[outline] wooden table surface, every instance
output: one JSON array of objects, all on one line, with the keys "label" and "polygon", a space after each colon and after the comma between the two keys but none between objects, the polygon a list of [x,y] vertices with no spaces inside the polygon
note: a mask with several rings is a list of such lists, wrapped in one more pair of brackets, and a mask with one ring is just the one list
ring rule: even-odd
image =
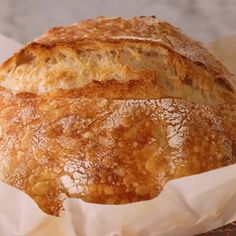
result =
[{"label": "wooden table surface", "polygon": [[232,223],[215,230],[209,232],[204,234],[201,234],[201,236],[209,236],[207,235],[212,236],[235,236],[236,234],[236,221]]}]

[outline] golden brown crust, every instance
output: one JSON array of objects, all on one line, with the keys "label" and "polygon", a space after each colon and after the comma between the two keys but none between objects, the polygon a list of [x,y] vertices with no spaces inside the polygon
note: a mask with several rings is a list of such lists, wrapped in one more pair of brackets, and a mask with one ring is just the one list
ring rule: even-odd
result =
[{"label": "golden brown crust", "polygon": [[[236,104],[235,81],[225,67],[208,52],[202,45],[186,36],[178,29],[153,17],[135,17],[131,19],[116,18],[110,19],[101,17],[94,20],[89,20],[68,26],[53,28],[40,38],[29,44],[0,67],[0,85],[9,89],[14,92],[27,92],[39,94],[54,92],[61,89],[65,90],[78,90],[78,94],[85,94],[92,98],[94,93],[89,93],[88,86],[95,94],[99,94],[102,88],[103,94],[98,97],[113,98],[121,98],[126,95],[124,91],[128,90],[130,84],[138,84],[135,89],[130,92],[129,98],[149,98],[176,97],[202,104],[214,105],[224,103]],[[110,93],[106,88],[110,80],[116,81],[117,89],[113,86],[115,93]],[[151,79],[152,83],[148,84]]]},{"label": "golden brown crust", "polygon": [[235,120],[236,106],[226,106],[214,109],[202,105],[198,105],[185,101],[169,98],[157,100],[114,100],[87,98],[66,98],[63,94],[59,97],[47,95],[33,97],[13,95],[3,89],[0,94],[0,127],[1,133],[0,146],[1,180],[6,182],[28,193],[46,213],[57,215],[62,205],[62,201],[68,197],[76,197],[91,202],[117,204],[143,200],[152,198],[158,195],[166,182],[171,179],[194,174],[235,163],[236,153]]},{"label": "golden brown crust", "polygon": [[220,76],[227,74],[225,69],[220,62],[215,59],[199,42],[194,41],[182,33],[180,29],[174,27],[168,23],[161,21],[154,16],[148,17],[136,17],[127,20],[123,18],[112,18],[98,17],[95,19],[86,20],[66,27],[56,27],[51,29],[41,37],[34,41],[43,46],[53,46],[58,44],[63,45],[72,45],[81,40],[87,42],[97,40],[106,42],[129,41],[134,41],[138,42],[143,41],[152,44],[159,43],[171,49],[179,54],[184,56],[194,62],[197,62],[202,64],[209,68],[215,75]]},{"label": "golden brown crust", "polygon": [[235,82],[226,68],[198,43],[184,35],[177,29],[167,23],[152,17],[136,17],[128,20],[120,18],[111,19],[99,18],[64,27],[53,28],[46,34],[24,48],[3,64],[0,69],[0,179],[24,191],[32,197],[44,211],[50,214],[58,215],[64,199],[68,197],[77,197],[89,202],[119,204],[149,199],[158,195],[168,180],[202,172],[231,164],[236,162],[236,107]]}]

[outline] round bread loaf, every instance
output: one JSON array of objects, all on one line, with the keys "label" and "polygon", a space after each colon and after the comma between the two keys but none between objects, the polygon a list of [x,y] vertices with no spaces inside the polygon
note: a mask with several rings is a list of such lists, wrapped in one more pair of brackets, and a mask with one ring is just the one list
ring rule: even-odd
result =
[{"label": "round bread loaf", "polygon": [[71,197],[80,198],[89,202],[111,204],[120,204],[150,199],[158,195],[168,180],[198,173],[235,163],[236,159],[236,84],[234,79],[224,66],[199,43],[186,36],[178,29],[153,17],[137,17],[130,19],[99,17],[93,20],[88,20],[68,26],[53,28],[44,35],[26,46],[3,64],[0,69],[0,180],[26,192],[36,201],[41,209],[50,214],[58,215],[66,198]]}]

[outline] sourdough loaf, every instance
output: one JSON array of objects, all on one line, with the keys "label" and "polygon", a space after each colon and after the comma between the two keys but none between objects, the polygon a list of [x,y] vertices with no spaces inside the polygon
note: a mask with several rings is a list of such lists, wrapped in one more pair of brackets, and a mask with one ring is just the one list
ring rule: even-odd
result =
[{"label": "sourdough loaf", "polygon": [[135,17],[131,19],[97,17],[93,20],[88,20],[68,26],[53,28],[41,37],[28,44],[4,63],[0,68],[0,180],[10,184],[30,195],[44,211],[50,214],[58,215],[64,198],[75,197],[91,202],[110,204],[119,204],[150,199],[158,195],[168,180],[198,173],[235,163],[236,157],[236,109],[235,80],[225,67],[199,43],[186,36],[178,29],[153,17]]}]

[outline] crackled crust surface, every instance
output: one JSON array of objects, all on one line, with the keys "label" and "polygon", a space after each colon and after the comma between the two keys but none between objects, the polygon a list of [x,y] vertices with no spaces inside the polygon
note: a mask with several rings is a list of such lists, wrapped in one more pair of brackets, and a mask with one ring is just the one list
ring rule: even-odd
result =
[{"label": "crackled crust surface", "polygon": [[68,197],[75,197],[91,202],[110,204],[119,204],[149,199],[158,195],[168,180],[198,173],[235,163],[236,139],[235,120],[236,106],[226,106],[215,109],[202,105],[198,105],[185,101],[169,98],[154,100],[116,100],[85,98],[68,98],[45,96],[30,98],[26,96],[16,96],[2,89],[0,96],[0,128],[1,132],[0,141],[0,157],[1,179],[10,184],[28,193],[46,213],[57,215],[62,206],[63,200]]},{"label": "crackled crust surface", "polygon": [[151,99],[166,97],[182,98],[196,103],[214,105],[225,103],[235,103],[236,98],[235,91],[235,82],[230,74],[220,61],[216,60],[202,45],[186,36],[178,29],[153,17],[135,17],[131,19],[115,18],[109,19],[101,17],[96,19],[83,21],[69,26],[53,28],[44,35],[29,44],[0,67],[0,85],[14,92],[28,92],[38,94],[50,93],[56,90],[74,90],[73,96],[100,97],[122,99],[130,98]]},{"label": "crackled crust surface", "polygon": [[235,163],[236,159],[236,112],[235,81],[226,68],[198,43],[187,37],[178,29],[153,17],[136,17],[128,20],[120,18],[109,19],[105,18],[84,21],[70,26],[54,28],[22,49],[0,67],[0,180],[26,192],[37,202],[41,209],[50,214],[58,215],[62,207],[63,200],[69,197],[80,198],[89,202],[109,204],[120,204],[150,199],[158,195],[168,180],[198,173]]}]

